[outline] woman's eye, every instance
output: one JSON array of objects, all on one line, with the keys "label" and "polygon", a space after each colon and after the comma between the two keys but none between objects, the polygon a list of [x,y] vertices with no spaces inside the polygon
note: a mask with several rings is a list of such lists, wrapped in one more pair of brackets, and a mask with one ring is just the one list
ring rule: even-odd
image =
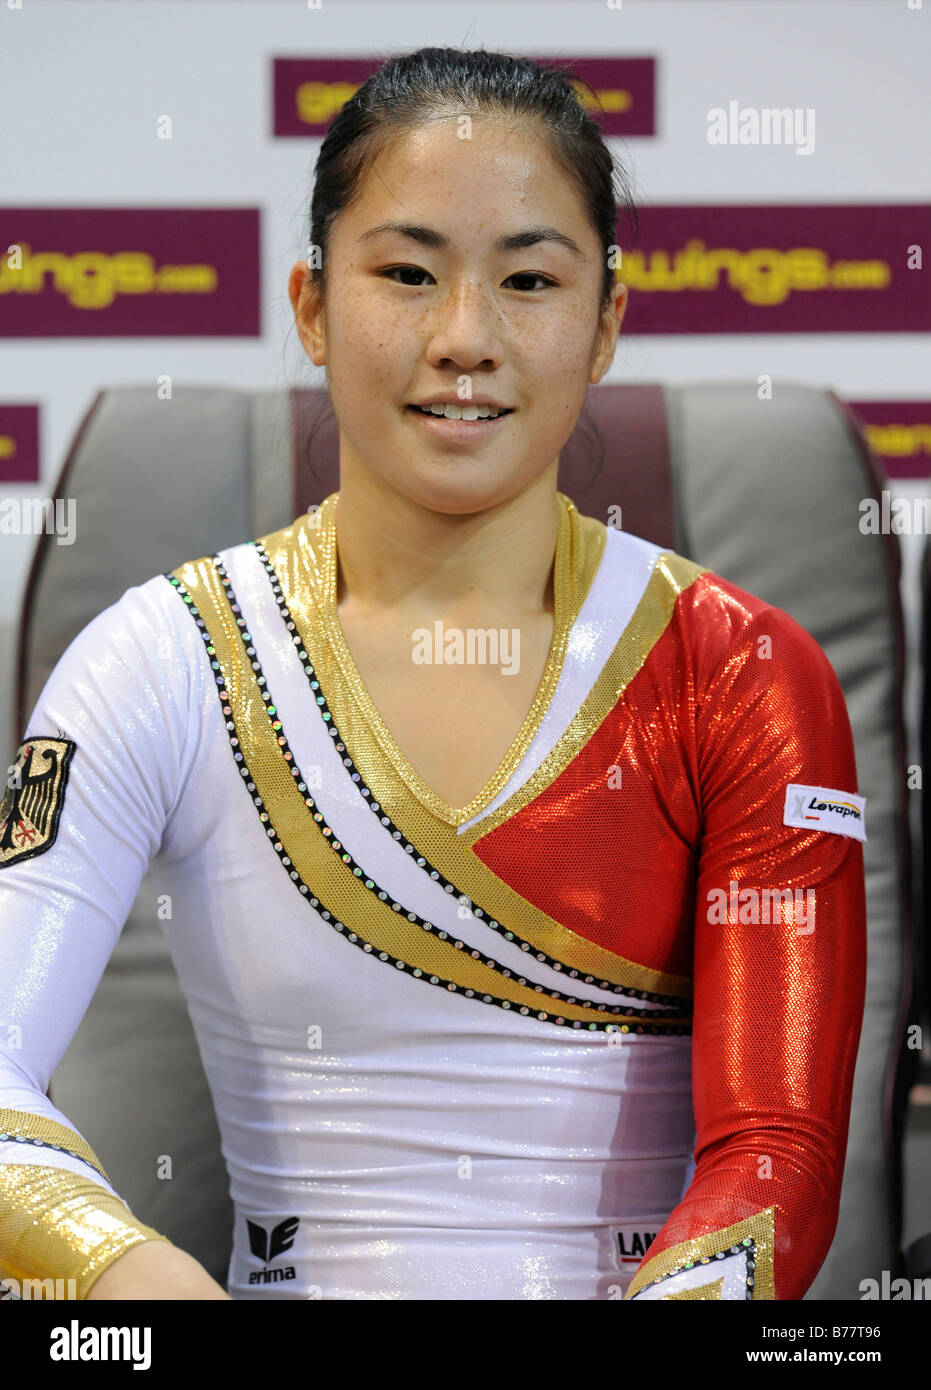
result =
[{"label": "woman's eye", "polygon": [[540,273],[534,272],[525,272],[523,273],[518,273],[508,278],[513,281],[524,280],[534,280],[541,281],[544,288],[554,285],[554,281],[545,276]]},{"label": "woman's eye", "polygon": [[[380,273],[385,277],[390,278],[402,276],[425,276],[432,279],[428,272],[419,267],[412,265],[402,265],[388,268]],[[512,275],[503,283],[523,281],[540,281],[544,288],[556,284],[553,280],[537,272],[523,272]],[[396,281],[410,287],[421,287],[421,283],[405,279]],[[525,285],[516,287],[526,289],[534,287]]]},{"label": "woman's eye", "polygon": [[[401,274],[416,275],[427,275],[429,273],[418,267],[411,265],[402,265],[389,268],[381,273],[387,278]],[[399,283],[410,284],[406,280]],[[414,284],[409,287],[419,287]]]}]

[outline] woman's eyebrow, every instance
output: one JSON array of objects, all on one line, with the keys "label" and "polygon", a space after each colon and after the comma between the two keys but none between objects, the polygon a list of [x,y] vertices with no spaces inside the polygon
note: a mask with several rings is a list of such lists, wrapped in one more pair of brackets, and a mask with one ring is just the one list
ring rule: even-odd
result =
[{"label": "woman's eyebrow", "polygon": [[[584,258],[584,254],[572,238],[553,227],[541,225],[530,227],[522,231],[499,237],[495,243],[495,251],[511,251],[524,249],[540,242],[549,241],[561,245],[580,258]],[[379,224],[369,229],[358,238],[360,242],[371,239],[384,232],[392,232],[410,239],[422,245],[439,250],[448,249],[450,239],[435,229],[420,225],[390,222]]]}]

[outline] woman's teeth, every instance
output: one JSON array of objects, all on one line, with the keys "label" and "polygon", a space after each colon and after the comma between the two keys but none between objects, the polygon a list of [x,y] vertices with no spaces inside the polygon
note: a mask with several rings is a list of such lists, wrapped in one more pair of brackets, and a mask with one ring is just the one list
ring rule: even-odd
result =
[{"label": "woman's teeth", "polygon": [[484,406],[467,405],[462,406],[438,403],[428,407],[413,406],[422,413],[443,416],[448,419],[454,420],[475,421],[481,419],[493,419],[510,412],[504,409],[500,410]]}]

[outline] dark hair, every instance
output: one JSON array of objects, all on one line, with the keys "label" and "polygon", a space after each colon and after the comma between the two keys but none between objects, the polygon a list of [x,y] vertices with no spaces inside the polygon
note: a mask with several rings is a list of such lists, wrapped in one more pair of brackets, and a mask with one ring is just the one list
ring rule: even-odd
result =
[{"label": "dark hair", "polygon": [[[635,235],[637,228],[637,212],[628,175],[604,142],[599,126],[583,106],[572,83],[586,87],[597,106],[599,100],[588,84],[568,67],[497,52],[430,47],[388,58],[339,110],[328,130],[318,154],[310,213],[309,242],[319,252],[320,265],[311,268],[312,279],[325,291],[328,240],[334,220],[355,197],[364,174],[388,143],[443,109],[472,109],[491,115],[523,116],[538,121],[553,156],[576,186],[590,222],[604,248],[605,262],[600,308],[609,302],[615,279],[608,252],[616,243],[618,206],[622,206]],[[584,407],[580,418],[595,436],[602,463],[605,446]],[[325,411],[318,417],[308,441],[308,458],[316,428],[327,418]]]}]

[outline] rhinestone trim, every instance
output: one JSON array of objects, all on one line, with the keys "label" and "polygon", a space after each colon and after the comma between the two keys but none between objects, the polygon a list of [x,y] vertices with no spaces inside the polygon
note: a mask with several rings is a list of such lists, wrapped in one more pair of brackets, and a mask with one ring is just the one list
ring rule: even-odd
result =
[{"label": "rhinestone trim", "polygon": [[102,1170],[98,1168],[81,1155],[72,1149],[38,1137],[21,1135],[8,1132],[0,1132],[0,1142],[13,1142],[19,1144],[28,1144],[53,1150],[68,1155],[90,1168],[98,1177],[102,1175]]},{"label": "rhinestone trim", "polygon": [[[394,839],[404,841],[404,848],[419,868],[460,901],[469,896],[458,892],[454,884],[416,850],[373,797],[344,744],[340,740],[335,744],[360,793],[375,813],[382,812],[379,818],[382,824],[390,830]],[[286,627],[292,636],[292,643],[298,647],[311,690],[325,720],[329,722],[331,736],[338,738],[338,732],[317,680],[309,657],[296,634],[296,625],[287,607],[276,572],[261,541],[249,542],[256,550],[268,575],[274,598]],[[517,933],[506,929],[477,904],[471,902],[470,911],[493,930],[502,934],[506,940],[515,941],[522,951],[532,952],[536,959],[574,979],[579,978],[579,972],[544,952],[537,950]],[[691,1000],[619,985],[588,975],[582,977],[582,982],[621,994],[668,1006],[680,1014],[691,1007]],[[663,1017],[650,1010],[637,1010],[631,1006],[622,1008],[625,1013],[637,1012],[649,1017]],[[565,1002],[586,1004],[591,1001],[559,995]]]},{"label": "rhinestone trim", "polygon": [[736,1254],[747,1253],[747,1264],[748,1276],[746,1280],[747,1290],[746,1299],[753,1299],[754,1282],[754,1274],[756,1266],[756,1243],[752,1237],[746,1237],[739,1243],[696,1260],[681,1262],[664,1273],[655,1277],[646,1287],[655,1286],[675,1277],[682,1272],[702,1266],[713,1264],[715,1260],[720,1260]]},{"label": "rhinestone trim", "polygon": [[[567,1019],[550,1011],[542,1011],[469,988],[465,989],[455,982],[436,975],[431,975],[384,951],[379,951],[357,933],[349,931],[311,892],[287,855],[244,759],[223,678],[209,631],[191,595],[181,580],[169,571],[164,576],[184,601],[201,634],[215,679],[231,748],[239,770],[275,851],[298,889],[327,922],[367,954],[377,954],[379,959],[429,983],[459,994],[561,1026],[568,1025],[577,1030],[631,1034],[661,1034],[688,1035],[691,1030],[686,1026],[655,1023],[631,1025]],[[215,553],[211,558],[233,614],[258,684],[264,706],[281,748],[313,819],[332,848],[365,886],[383,901],[389,901],[389,895],[370,878],[334,836],[309,792],[285,735],[242,612],[219,553]],[[309,680],[314,700],[345,764],[352,768],[353,777],[363,795],[371,796],[370,789],[361,787],[361,777],[345,749],[317,680],[308,654],[301,643],[285,603],[276,574],[260,542],[252,541],[267,572],[275,598]],[[566,995],[528,980],[481,953],[459,938],[451,942],[456,949],[466,951],[475,959],[482,959],[485,965],[523,986],[531,987],[550,998],[603,1011],[607,1014],[635,1014],[655,1019],[655,1012],[624,1005],[610,1005]],[[604,982],[602,988],[660,1002],[688,1005],[691,1001],[677,1001],[674,996],[656,996]],[[434,878],[442,879],[446,892],[455,893],[455,888],[420,855],[414,861]],[[435,930],[434,925],[412,912],[406,912],[407,918],[429,932]],[[501,925],[488,919],[473,904],[472,911],[499,931]],[[532,949],[516,935],[505,931],[505,938],[515,940],[526,950]],[[564,967],[542,953],[536,954],[561,971]],[[394,838],[404,838],[386,816],[382,823],[391,824]],[[439,929],[436,934],[442,940],[451,940],[448,932]],[[405,851],[415,855],[415,846],[405,843]],[[376,800],[368,803],[375,812],[381,809]],[[392,910],[403,911],[399,903],[391,901]],[[584,983],[596,983],[593,977],[585,977]]]}]

